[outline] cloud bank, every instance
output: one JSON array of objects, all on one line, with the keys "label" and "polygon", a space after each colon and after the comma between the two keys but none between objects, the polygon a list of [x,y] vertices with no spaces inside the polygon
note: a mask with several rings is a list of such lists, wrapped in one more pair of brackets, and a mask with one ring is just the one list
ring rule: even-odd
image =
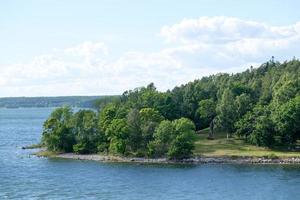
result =
[{"label": "cloud bank", "polygon": [[102,42],[84,42],[75,46],[50,52],[46,55],[36,56],[31,62],[0,66],[0,96],[42,96],[65,95],[87,95],[120,94],[125,90],[145,85],[153,81],[160,90],[170,89],[175,86],[201,77],[219,72],[237,72],[245,69],[252,65],[256,66],[260,63],[264,62],[272,56],[281,61],[293,58],[293,56],[299,57],[300,47],[300,22],[285,26],[274,26],[255,21],[249,21],[236,18],[222,17],[201,17],[197,19],[185,19],[178,23],[162,27],[159,33],[163,41],[161,50],[149,53],[134,51],[124,53],[116,59],[111,59],[112,49]]}]

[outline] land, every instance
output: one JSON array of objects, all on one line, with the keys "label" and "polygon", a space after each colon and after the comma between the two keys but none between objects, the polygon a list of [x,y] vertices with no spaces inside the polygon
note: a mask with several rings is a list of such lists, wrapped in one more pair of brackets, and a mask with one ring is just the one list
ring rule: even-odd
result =
[{"label": "land", "polygon": [[67,105],[73,107],[93,107],[97,100],[105,97],[107,96],[61,96],[59,97],[4,97],[0,98],[0,108],[11,108],[32,107],[58,107]]},{"label": "land", "polygon": [[166,158],[148,158],[128,157],[116,155],[102,154],[83,154],[50,152],[44,149],[36,153],[37,156],[55,158],[98,161],[105,162],[141,163],[156,164],[203,164],[207,163],[218,164],[286,164],[300,164],[300,152],[298,151],[271,149],[248,144],[243,140],[235,137],[227,139],[226,133],[217,132],[213,140],[208,139],[208,129],[204,129],[200,131],[199,130],[195,144],[194,156],[192,158],[180,160],[170,160]]},{"label": "land", "polygon": [[[260,158],[258,157],[273,158],[285,158],[300,157],[300,151],[295,150],[290,150],[286,148],[273,148],[261,147],[249,144],[244,141],[244,139],[235,137],[229,138],[227,139],[226,133],[221,132],[217,132],[213,140],[207,139],[209,129],[204,129],[199,131],[197,135],[197,140],[195,144],[195,148],[194,153],[195,156],[214,157],[253,157]],[[299,141],[298,144],[299,146]]]}]

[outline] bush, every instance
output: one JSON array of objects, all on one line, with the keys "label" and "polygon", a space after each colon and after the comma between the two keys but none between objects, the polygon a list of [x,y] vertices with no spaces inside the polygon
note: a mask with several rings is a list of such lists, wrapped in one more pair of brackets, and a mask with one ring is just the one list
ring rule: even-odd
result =
[{"label": "bush", "polygon": [[168,158],[170,159],[174,159],[178,160],[186,158],[188,158],[192,155],[192,151],[194,148],[193,140],[192,140],[191,136],[190,136],[186,134],[182,134],[182,135],[177,136],[170,146],[168,153]]},{"label": "bush", "polygon": [[74,145],[73,146],[73,151],[77,154],[84,154],[88,153],[86,146],[86,144],[84,143],[79,143]]}]

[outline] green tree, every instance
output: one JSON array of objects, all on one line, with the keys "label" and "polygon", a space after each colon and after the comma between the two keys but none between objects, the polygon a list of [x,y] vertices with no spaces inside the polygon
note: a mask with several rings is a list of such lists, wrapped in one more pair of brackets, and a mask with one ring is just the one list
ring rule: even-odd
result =
[{"label": "green tree", "polygon": [[214,99],[204,99],[199,102],[199,107],[197,110],[197,112],[200,118],[200,123],[201,121],[204,125],[204,127],[208,127],[209,125],[210,129],[209,138],[213,138],[214,136],[214,120],[216,116],[216,103],[212,100]]},{"label": "green tree", "polygon": [[295,143],[299,138],[300,140],[300,95],[299,95],[294,98],[290,100],[286,103],[280,106],[274,116],[277,127],[278,134],[280,137],[280,143],[283,144],[291,145]]},{"label": "green tree", "polygon": [[152,157],[161,157],[166,155],[170,146],[170,144],[172,140],[176,135],[175,133],[175,129],[174,125],[171,121],[167,120],[165,120],[161,122],[155,131],[154,136],[154,140],[149,143],[148,148],[148,155],[150,155]]},{"label": "green tree", "polygon": [[170,145],[168,152],[168,157],[171,159],[180,159],[189,158],[192,154],[192,150],[194,149],[195,131],[195,127],[194,123],[190,120],[186,118],[181,118],[175,121],[174,120],[173,125],[175,129],[175,136]]},{"label": "green tree", "polygon": [[105,133],[107,137],[110,142],[109,151],[112,153],[120,154],[124,154],[127,153],[127,148],[128,138],[129,132],[127,124],[125,119],[113,119],[111,123],[107,129]]},{"label": "green tree", "polygon": [[144,108],[139,111],[141,120],[142,123],[151,122],[149,121],[154,122],[160,123],[158,122],[160,122],[164,119],[162,115],[156,110],[153,108]]},{"label": "green tree", "polygon": [[240,119],[235,123],[236,132],[237,136],[242,137],[244,137],[247,142],[251,133],[254,131],[257,117],[253,112],[248,112]]},{"label": "green tree", "polygon": [[97,150],[98,145],[100,145],[106,142],[106,139],[104,134],[100,132],[100,131],[97,126],[97,122],[98,118],[97,119],[96,113],[90,110],[81,110],[76,113],[75,114],[72,120],[73,126],[73,131],[76,139],[76,143],[77,144],[73,145],[74,152],[83,154],[90,153],[96,153],[98,149]]},{"label": "green tree", "polygon": [[152,108],[144,108],[139,111],[141,122],[141,126],[143,141],[143,148],[146,149],[149,142],[153,139],[153,135],[156,128],[163,119],[163,118],[160,113],[156,110]]},{"label": "green tree", "polygon": [[237,111],[237,117],[240,118],[244,115],[249,111],[251,110],[252,106],[252,100],[250,96],[251,95],[249,95],[245,93],[242,94],[236,97],[235,102],[236,107]]},{"label": "green tree", "polygon": [[236,128],[236,135],[245,137],[246,141],[259,146],[270,146],[274,145],[275,133],[275,128],[274,130],[275,125],[272,120],[271,117],[271,112],[268,106],[257,105],[252,111],[247,112],[240,120],[236,122],[235,126]]},{"label": "green tree", "polygon": [[106,132],[106,130],[109,126],[113,119],[115,119],[117,112],[117,108],[116,104],[112,103],[108,104],[101,110],[99,120],[99,129],[100,127],[101,131]]},{"label": "green tree", "polygon": [[49,150],[54,151],[72,152],[73,150],[73,146],[75,142],[75,137],[72,130],[73,128],[71,123],[70,123],[73,113],[70,107],[61,107],[63,108],[58,108],[53,111],[48,119],[44,122],[43,129],[42,141]]},{"label": "green tree", "polygon": [[143,138],[142,134],[141,125],[140,114],[138,110],[136,109],[131,109],[128,114],[127,117],[127,122],[129,134],[128,137],[128,144],[132,152],[134,152],[138,150],[141,146]]},{"label": "green tree", "polygon": [[[300,89],[299,81],[296,79],[292,80],[288,79],[293,77],[290,77],[286,76],[278,83],[279,84],[274,86],[276,90],[274,90],[274,100],[277,105],[282,105],[280,104],[285,103],[296,96]],[[281,86],[278,86],[279,85]],[[276,88],[277,87],[279,88]]]},{"label": "green tree", "polygon": [[270,147],[274,145],[274,125],[272,121],[268,116],[259,116],[256,120],[256,122],[254,130],[250,136],[250,142],[259,146],[266,146]]},{"label": "green tree", "polygon": [[236,110],[237,112],[237,108],[235,102],[235,98],[233,94],[230,89],[227,88],[223,93],[221,100],[217,107],[217,112],[220,125],[229,135],[230,138],[231,136],[231,135],[234,131],[234,124],[236,121],[237,115]]}]

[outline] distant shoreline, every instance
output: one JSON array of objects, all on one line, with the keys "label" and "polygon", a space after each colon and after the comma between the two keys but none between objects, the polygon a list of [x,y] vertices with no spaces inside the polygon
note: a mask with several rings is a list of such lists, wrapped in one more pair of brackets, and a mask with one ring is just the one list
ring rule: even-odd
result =
[{"label": "distant shoreline", "polygon": [[83,160],[95,161],[106,162],[132,163],[149,164],[300,164],[300,157],[282,158],[275,158],[253,157],[200,157],[198,156],[187,159],[179,160],[170,160],[166,158],[148,158],[126,157],[109,155],[91,154],[85,154],[63,153],[57,154],[50,152],[45,151],[41,151],[34,154],[39,157],[60,158],[64,159]]},{"label": "distant shoreline", "polygon": [[0,108],[14,109],[23,108],[54,108],[63,106],[68,105],[72,107],[87,108],[94,108],[94,104],[97,100],[102,99],[113,96],[115,95],[101,95],[103,96],[97,95],[99,96],[55,96],[27,97],[0,97]]}]

